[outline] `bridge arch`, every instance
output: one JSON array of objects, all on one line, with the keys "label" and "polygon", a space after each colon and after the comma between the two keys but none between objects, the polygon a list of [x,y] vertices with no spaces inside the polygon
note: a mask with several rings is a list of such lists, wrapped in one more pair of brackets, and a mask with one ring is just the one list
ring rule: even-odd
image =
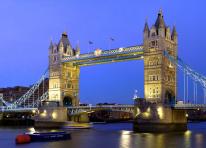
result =
[{"label": "bridge arch", "polygon": [[67,97],[66,95],[63,99],[63,106],[68,107],[69,106],[73,106],[73,98],[72,97],[67,95]]}]

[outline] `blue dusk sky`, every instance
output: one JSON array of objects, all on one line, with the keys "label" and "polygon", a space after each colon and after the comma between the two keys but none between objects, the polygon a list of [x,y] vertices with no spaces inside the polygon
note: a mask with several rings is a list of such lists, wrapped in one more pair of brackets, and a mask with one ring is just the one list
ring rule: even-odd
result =
[{"label": "blue dusk sky", "polygon": [[[178,54],[183,60],[197,71],[206,75],[205,65],[206,61],[205,54],[206,56],[206,15],[206,0],[194,1],[190,0],[185,1],[177,0],[117,0],[32,0],[28,1],[24,0],[8,0],[6,1],[1,1],[0,12],[0,87],[17,86],[15,85],[27,86],[36,82],[48,66],[48,49],[51,38],[54,42],[58,42],[63,31],[67,32],[73,47],[79,42],[82,53],[94,51],[94,48],[109,49],[109,40],[112,36],[115,40],[110,47],[114,48],[125,47],[135,45],[143,44],[143,28],[147,17],[150,28],[155,22],[159,9],[162,9],[166,24],[170,26],[176,25],[178,36]],[[140,96],[143,97],[144,92],[144,78],[143,59],[136,61],[132,61],[84,67],[81,68],[80,77],[80,99],[82,103],[114,102],[119,103],[132,103],[132,97],[136,88]],[[182,82],[183,75],[179,74],[178,89],[178,98],[182,98],[183,83]],[[90,40],[94,42],[93,48],[87,45]]]}]

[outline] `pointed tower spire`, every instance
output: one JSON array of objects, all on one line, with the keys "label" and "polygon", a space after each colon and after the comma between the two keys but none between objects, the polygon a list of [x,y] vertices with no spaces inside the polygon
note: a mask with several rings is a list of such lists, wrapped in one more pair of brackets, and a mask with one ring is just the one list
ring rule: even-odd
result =
[{"label": "pointed tower spire", "polygon": [[160,28],[165,28],[166,25],[165,24],[163,17],[162,9],[160,9],[158,15],[155,25],[157,29]]},{"label": "pointed tower spire", "polygon": [[53,43],[51,39],[50,42],[49,49],[52,49],[53,47]]},{"label": "pointed tower spire", "polygon": [[79,56],[80,52],[79,41],[77,41],[77,44],[75,50],[75,55]]},{"label": "pointed tower spire", "polygon": [[176,28],[177,27],[173,26],[172,35],[171,34],[171,39],[177,43],[177,33]]},{"label": "pointed tower spire", "polygon": [[65,49],[67,46],[67,45],[71,45],[70,44],[67,33],[65,32],[63,32],[61,38],[59,42],[59,44],[62,43]]},{"label": "pointed tower spire", "polygon": [[147,20],[146,20],[144,28],[144,32],[149,32],[149,28]]},{"label": "pointed tower spire", "polygon": [[176,28],[177,27],[173,26],[172,37],[177,36],[177,33]]},{"label": "pointed tower spire", "polygon": [[146,18],[144,29],[144,39],[148,38],[149,36],[149,32],[150,32],[147,20]]}]

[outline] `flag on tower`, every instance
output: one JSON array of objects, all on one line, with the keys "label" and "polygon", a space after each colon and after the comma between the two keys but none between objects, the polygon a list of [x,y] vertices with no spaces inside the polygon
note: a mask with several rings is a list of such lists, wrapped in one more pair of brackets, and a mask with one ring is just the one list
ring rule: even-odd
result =
[{"label": "flag on tower", "polygon": [[112,41],[116,40],[114,38],[110,37],[110,40]]},{"label": "flag on tower", "polygon": [[93,42],[91,41],[87,42],[90,44],[93,44]]}]

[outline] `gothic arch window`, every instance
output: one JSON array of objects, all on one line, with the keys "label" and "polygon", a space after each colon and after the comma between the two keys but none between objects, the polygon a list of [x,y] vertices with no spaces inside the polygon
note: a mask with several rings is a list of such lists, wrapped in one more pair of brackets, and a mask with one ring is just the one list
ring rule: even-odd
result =
[{"label": "gothic arch window", "polygon": [[156,34],[157,33],[153,32],[151,34],[152,37],[156,36]]},{"label": "gothic arch window", "polygon": [[67,84],[67,88],[72,88],[72,84],[71,81],[68,81]]},{"label": "gothic arch window", "polygon": [[56,47],[54,50],[54,53],[57,53]]},{"label": "gothic arch window", "polygon": [[161,63],[160,58],[158,58],[157,61],[157,65],[160,65]]},{"label": "gothic arch window", "polygon": [[148,64],[149,66],[158,65],[161,63],[159,58],[153,57],[154,58],[149,58]]},{"label": "gothic arch window", "polygon": [[154,41],[152,41],[151,44],[152,47],[155,47],[156,46],[156,42]]}]

